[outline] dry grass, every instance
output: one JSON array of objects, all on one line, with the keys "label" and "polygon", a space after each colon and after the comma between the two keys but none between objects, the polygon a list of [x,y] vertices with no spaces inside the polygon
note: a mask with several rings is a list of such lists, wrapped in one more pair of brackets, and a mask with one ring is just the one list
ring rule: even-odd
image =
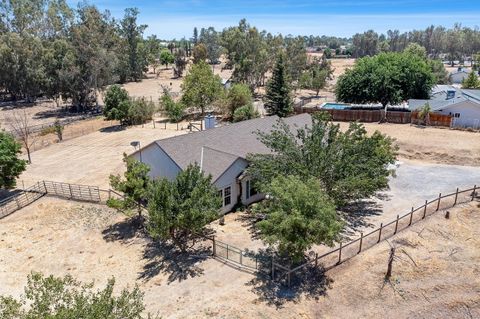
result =
[{"label": "dry grass", "polygon": [[[383,282],[389,250],[388,244],[384,242],[368,250],[330,271],[318,281],[311,281],[307,288],[297,286],[292,290],[273,284],[267,280],[232,268],[199,252],[188,259],[168,252],[168,248],[154,245],[131,227],[124,217],[109,209],[98,205],[74,203],[52,198],[45,198],[0,221],[0,294],[20,294],[30,271],[42,271],[48,274],[62,275],[69,273],[84,281],[95,280],[96,285],[103,285],[112,275],[117,278],[118,288],[139,284],[144,293],[148,311],[157,312],[167,318],[412,318],[475,318],[480,316],[480,255],[479,246],[480,212],[479,203],[460,206],[451,211],[449,221],[439,213],[415,225],[392,239],[392,244],[396,246],[399,259],[394,262],[392,281]],[[226,240],[235,235],[227,226],[223,229]]]}]

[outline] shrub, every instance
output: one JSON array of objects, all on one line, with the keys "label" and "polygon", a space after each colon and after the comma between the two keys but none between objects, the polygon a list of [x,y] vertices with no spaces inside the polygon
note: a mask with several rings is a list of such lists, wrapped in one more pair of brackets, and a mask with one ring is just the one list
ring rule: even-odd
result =
[{"label": "shrub", "polygon": [[259,114],[257,110],[255,110],[252,103],[248,104],[236,109],[233,115],[233,120],[234,122],[238,122],[255,118],[259,118]]}]

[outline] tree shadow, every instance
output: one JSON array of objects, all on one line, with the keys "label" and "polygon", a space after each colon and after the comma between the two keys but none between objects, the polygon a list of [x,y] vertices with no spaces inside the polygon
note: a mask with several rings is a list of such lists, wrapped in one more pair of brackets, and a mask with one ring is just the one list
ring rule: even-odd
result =
[{"label": "tree shadow", "polygon": [[144,227],[139,227],[139,222],[137,216],[125,219],[115,224],[109,226],[109,227],[102,231],[103,239],[108,242],[119,241],[126,242],[131,239],[138,237],[146,238],[147,234]]},{"label": "tree shadow", "polygon": [[162,273],[168,273],[167,284],[177,281],[181,281],[202,275],[204,272],[200,264],[207,259],[211,257],[211,252],[210,247],[200,243],[193,248],[185,252],[180,251],[177,247],[170,243],[150,240],[143,253],[143,257],[146,262],[142,270],[139,274],[138,278],[147,281]]},{"label": "tree shadow", "polygon": [[[275,269],[275,280],[271,280],[271,271],[267,271],[264,267],[271,268],[271,259],[272,254],[270,250],[266,249],[259,252],[259,254],[264,256],[264,260],[268,261],[267,264],[260,267],[260,272],[250,281],[246,285],[251,287],[253,293],[258,296],[258,301],[277,308],[282,308],[287,302],[291,302],[295,303],[299,302],[302,297],[318,300],[318,298],[327,294],[327,290],[331,287],[332,279],[325,274],[325,270],[321,267],[317,267],[313,264],[310,264],[298,271],[291,274],[290,283],[289,287],[286,272],[277,267]],[[280,258],[279,263],[283,265],[287,265],[286,261]],[[275,260],[280,257],[277,256]]]},{"label": "tree shadow", "polygon": [[0,200],[3,200],[7,198],[18,194],[22,192],[22,189],[0,189]]},{"label": "tree shadow", "polygon": [[342,218],[346,224],[344,228],[343,234],[348,240],[349,236],[355,235],[358,230],[370,227],[375,226],[375,225],[367,220],[369,216],[378,216],[383,213],[382,204],[371,199],[369,200],[360,200],[352,203],[344,207],[342,207],[339,213]]},{"label": "tree shadow", "polygon": [[112,125],[114,126],[105,127],[100,129],[100,132],[105,133],[112,133],[126,130],[126,126],[122,125]]},{"label": "tree shadow", "polygon": [[242,212],[236,219],[236,220],[241,222],[242,226],[243,227],[247,229],[250,234],[251,238],[251,239],[255,240],[260,239],[260,232],[256,225],[257,222],[263,219],[262,217],[257,215],[253,213],[246,212]]}]

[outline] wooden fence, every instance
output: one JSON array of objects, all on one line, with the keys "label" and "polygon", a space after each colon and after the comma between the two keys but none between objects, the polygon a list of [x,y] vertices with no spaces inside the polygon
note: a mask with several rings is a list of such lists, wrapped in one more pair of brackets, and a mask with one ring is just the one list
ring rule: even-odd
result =
[{"label": "wooden fence", "polygon": [[[452,116],[448,115],[444,115],[435,113],[431,113],[430,115],[429,113],[428,125],[433,126],[450,127],[452,123]],[[411,117],[411,123],[413,124],[422,125],[425,123],[424,119],[420,118],[419,113],[420,112],[412,112]]]},{"label": "wooden fence", "polygon": [[325,270],[330,269],[355,256],[365,250],[393,236],[399,232],[422,220],[438,211],[451,208],[459,204],[472,201],[479,196],[478,189],[476,185],[474,187],[464,190],[460,190],[457,188],[455,192],[444,195],[440,194],[437,198],[429,201],[427,199],[424,204],[416,208],[412,207],[410,211],[402,215],[397,215],[396,219],[386,224],[381,224],[380,227],[365,234],[361,233],[360,237],[346,243],[340,243],[338,247],[321,255],[315,254],[315,257],[303,264],[293,268],[283,266],[278,268],[283,273],[279,276],[275,278],[275,269],[272,269],[272,277],[282,281],[289,285],[293,276],[300,274],[310,265],[320,266]]},{"label": "wooden fence", "polygon": [[71,200],[91,202],[101,202],[100,192],[99,187],[48,181],[41,181],[28,188],[1,201],[0,202],[0,219],[5,217],[22,208],[27,206],[42,197],[46,195],[54,196]]},{"label": "wooden fence", "polygon": [[[295,107],[294,110],[297,114],[303,113],[307,113],[328,112],[331,116],[333,121],[349,121],[372,122],[380,122],[382,119],[382,114],[385,111],[376,109],[372,110],[353,110],[347,109],[343,110],[335,109],[325,109],[311,108]],[[411,112],[393,111],[387,111],[387,122],[392,123],[402,124],[406,124],[411,122]]]}]

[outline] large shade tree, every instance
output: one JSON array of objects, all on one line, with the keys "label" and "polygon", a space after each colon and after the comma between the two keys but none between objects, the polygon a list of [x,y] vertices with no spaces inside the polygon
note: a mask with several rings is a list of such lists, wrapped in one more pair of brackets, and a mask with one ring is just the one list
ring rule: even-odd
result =
[{"label": "large shade tree", "polygon": [[432,73],[431,69],[426,60],[418,55],[406,52],[407,53],[384,53],[371,57],[366,57],[358,60],[353,68],[346,71],[343,75],[339,77],[336,88],[336,94],[337,100],[344,102],[361,104],[370,103],[380,103],[385,109],[389,105],[395,105],[400,103],[409,99],[428,99],[432,88],[435,83],[435,78]]}]

